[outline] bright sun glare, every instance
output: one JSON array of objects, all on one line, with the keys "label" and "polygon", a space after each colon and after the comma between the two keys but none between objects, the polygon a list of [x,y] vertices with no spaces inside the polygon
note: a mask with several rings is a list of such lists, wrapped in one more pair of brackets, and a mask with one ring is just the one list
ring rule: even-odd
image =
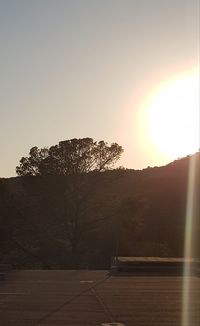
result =
[{"label": "bright sun glare", "polygon": [[145,104],[145,116],[146,124],[145,129],[146,136],[149,142],[159,151],[161,155],[166,156],[170,159],[181,157],[199,150],[199,74],[195,72],[172,80],[152,93],[151,94],[148,100]]}]

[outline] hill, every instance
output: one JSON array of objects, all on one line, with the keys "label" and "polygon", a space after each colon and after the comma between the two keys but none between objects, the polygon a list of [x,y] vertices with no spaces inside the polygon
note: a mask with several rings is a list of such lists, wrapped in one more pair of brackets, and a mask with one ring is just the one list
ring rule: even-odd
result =
[{"label": "hill", "polygon": [[[20,177],[5,179],[0,179],[0,260],[5,263],[11,263],[17,268],[108,268],[110,261],[110,257],[114,255],[129,256],[156,256],[171,257],[183,255],[185,222],[188,182],[189,157],[185,157],[162,167],[149,168],[142,170],[132,170],[120,169],[98,173],[94,172],[72,176]],[[199,152],[195,154],[199,167]],[[196,179],[199,180],[199,169],[197,169]]]}]

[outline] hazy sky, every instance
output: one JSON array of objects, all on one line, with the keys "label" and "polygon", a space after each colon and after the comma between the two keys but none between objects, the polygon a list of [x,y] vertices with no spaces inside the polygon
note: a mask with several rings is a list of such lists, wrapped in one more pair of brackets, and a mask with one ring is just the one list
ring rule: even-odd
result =
[{"label": "hazy sky", "polygon": [[158,158],[145,152],[139,145],[138,118],[140,103],[150,89],[165,80],[193,69],[198,63],[198,0],[64,0],[0,0],[0,136],[1,156],[0,177],[14,176],[16,166],[21,156],[26,156],[32,146],[44,147],[56,144],[60,140],[74,138],[91,137],[97,140],[105,140],[109,142],[118,142],[125,150],[120,164],[132,168],[142,168],[149,166],[164,164]]}]

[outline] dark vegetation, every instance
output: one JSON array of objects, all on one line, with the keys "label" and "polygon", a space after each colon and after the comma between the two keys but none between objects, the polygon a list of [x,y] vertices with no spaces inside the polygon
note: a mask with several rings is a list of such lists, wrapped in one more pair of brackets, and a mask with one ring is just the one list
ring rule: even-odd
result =
[{"label": "dark vegetation", "polygon": [[115,143],[111,144],[110,146],[104,141],[95,142],[92,138],[85,138],[81,139],[72,139],[64,141],[60,141],[58,145],[42,148],[34,147],[30,149],[29,157],[21,157],[20,164],[16,169],[16,173],[20,176],[56,175],[72,175],[94,171],[104,171],[113,166],[115,162],[119,159],[123,151],[122,147]]},{"label": "dark vegetation", "polygon": [[[67,161],[74,168],[73,173],[61,172],[61,164],[56,163],[57,152],[64,159],[66,153],[63,148],[70,145],[68,141],[57,146],[52,163],[52,157],[48,154],[41,160],[39,148],[34,149],[39,165],[35,164],[35,175],[30,173],[30,157],[23,159],[17,171],[21,177],[6,179],[0,179],[0,261],[13,264],[17,268],[95,268],[107,268],[110,263],[110,257],[114,255],[131,256],[153,256],[174,257],[183,255],[183,250],[188,174],[189,156],[162,167],[148,168],[140,171],[123,169],[107,170],[120,156],[122,148],[116,144],[109,146],[105,142],[95,143],[87,137],[81,152],[86,161],[73,154],[71,164],[68,156]],[[73,140],[77,147],[80,151],[78,140]],[[29,173],[24,173],[28,161]],[[56,167],[58,173],[53,173],[52,169]],[[195,155],[199,158],[199,152]],[[83,150],[85,145],[87,150]]]}]

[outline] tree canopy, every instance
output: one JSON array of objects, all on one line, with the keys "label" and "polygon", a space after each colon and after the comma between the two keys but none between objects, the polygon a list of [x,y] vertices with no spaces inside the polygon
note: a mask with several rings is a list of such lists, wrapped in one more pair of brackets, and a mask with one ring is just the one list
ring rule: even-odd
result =
[{"label": "tree canopy", "polygon": [[49,148],[45,147],[40,149],[37,147],[30,148],[29,157],[22,157],[19,166],[15,167],[17,175],[22,176],[53,175],[69,175],[83,173],[87,173],[91,171],[104,171],[107,169],[112,167],[120,157],[124,149],[116,143],[113,143],[109,146],[106,142],[102,141],[97,142],[90,138],[74,139],[60,141],[59,144],[52,146]]}]

